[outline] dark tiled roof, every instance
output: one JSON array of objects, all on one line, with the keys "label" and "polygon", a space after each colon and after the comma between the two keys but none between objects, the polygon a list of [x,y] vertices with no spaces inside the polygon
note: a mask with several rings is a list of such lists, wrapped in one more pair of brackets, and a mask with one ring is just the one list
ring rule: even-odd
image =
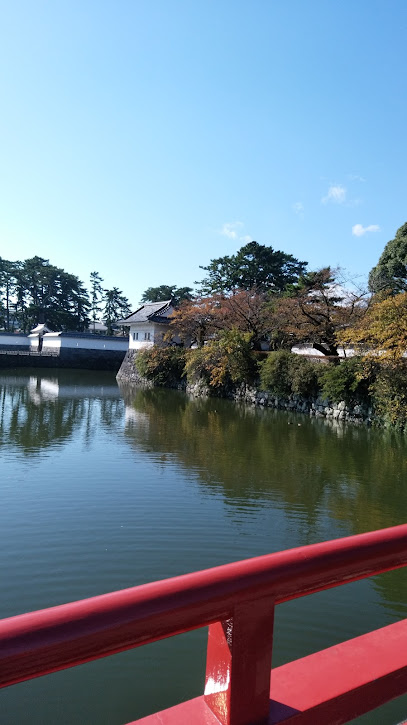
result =
[{"label": "dark tiled roof", "polygon": [[133,313],[121,320],[116,321],[116,324],[121,325],[129,325],[134,323],[138,323],[150,321],[162,322],[166,322],[167,320],[165,313],[168,309],[172,301],[170,300],[152,303],[147,303],[142,306]]},{"label": "dark tiled roof", "polygon": [[[123,341],[128,342],[128,336],[117,335],[109,336],[107,335],[95,334],[88,332],[77,332],[73,331],[71,332],[64,332],[56,333],[59,337],[63,337],[70,338],[75,337],[83,339],[90,339],[98,341],[108,340]],[[44,338],[45,341],[48,338]]]},{"label": "dark tiled roof", "polygon": [[153,315],[149,317],[149,321],[159,323],[169,324],[170,320],[169,316],[157,315]]},{"label": "dark tiled roof", "polygon": [[22,333],[16,333],[11,331],[7,332],[4,331],[0,332],[0,336],[6,336],[10,337],[11,336],[16,338],[17,337],[22,337],[26,338],[27,336],[26,334]]}]

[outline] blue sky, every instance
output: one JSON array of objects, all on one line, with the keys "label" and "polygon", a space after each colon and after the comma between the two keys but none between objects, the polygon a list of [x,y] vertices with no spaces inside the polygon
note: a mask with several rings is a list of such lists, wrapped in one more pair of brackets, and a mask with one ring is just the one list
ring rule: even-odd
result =
[{"label": "blue sky", "polygon": [[339,264],[353,275],[366,275],[396,231],[407,219],[406,196],[406,87],[405,34],[407,7],[405,0],[308,0],[187,0],[2,0],[0,32],[0,257],[19,260],[37,254],[79,276],[87,285],[92,269],[100,272],[107,287],[119,286],[136,306],[145,287],[162,284],[192,285],[211,258],[234,253],[248,238],[283,250],[309,262],[311,268]]}]

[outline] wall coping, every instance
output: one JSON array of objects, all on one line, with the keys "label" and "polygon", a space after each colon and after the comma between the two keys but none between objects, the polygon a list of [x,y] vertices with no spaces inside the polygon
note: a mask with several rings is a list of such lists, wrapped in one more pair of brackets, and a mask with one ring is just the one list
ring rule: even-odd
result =
[{"label": "wall coping", "polygon": [[124,336],[110,336],[91,333],[79,332],[50,332],[43,335],[44,341],[52,337],[78,338],[82,339],[86,339],[110,341],[119,341],[128,342],[128,337]]},{"label": "wall coping", "polygon": [[1,336],[14,337],[14,338],[18,337],[27,339],[28,336],[26,334],[22,333],[16,333],[11,331],[9,332],[5,331],[1,331],[0,334],[0,338]]}]

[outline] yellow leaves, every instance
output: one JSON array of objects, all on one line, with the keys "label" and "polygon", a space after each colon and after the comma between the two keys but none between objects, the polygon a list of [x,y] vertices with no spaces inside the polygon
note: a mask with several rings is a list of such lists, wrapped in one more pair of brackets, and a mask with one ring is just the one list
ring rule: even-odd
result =
[{"label": "yellow leaves", "polygon": [[407,293],[404,292],[372,303],[366,314],[356,327],[350,328],[341,334],[340,339],[344,344],[352,344],[363,352],[367,356],[379,358],[383,360],[399,360],[407,350]]}]

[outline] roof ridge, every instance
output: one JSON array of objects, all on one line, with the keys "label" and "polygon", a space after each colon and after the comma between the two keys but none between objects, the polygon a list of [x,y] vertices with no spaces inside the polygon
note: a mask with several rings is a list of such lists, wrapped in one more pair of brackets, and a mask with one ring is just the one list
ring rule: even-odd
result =
[{"label": "roof ridge", "polygon": [[160,313],[165,313],[172,304],[172,299],[167,300],[154,302],[148,302],[144,303],[126,317],[116,322],[119,324],[130,324],[135,316],[141,313],[142,319],[138,320],[140,322],[149,320]]}]

